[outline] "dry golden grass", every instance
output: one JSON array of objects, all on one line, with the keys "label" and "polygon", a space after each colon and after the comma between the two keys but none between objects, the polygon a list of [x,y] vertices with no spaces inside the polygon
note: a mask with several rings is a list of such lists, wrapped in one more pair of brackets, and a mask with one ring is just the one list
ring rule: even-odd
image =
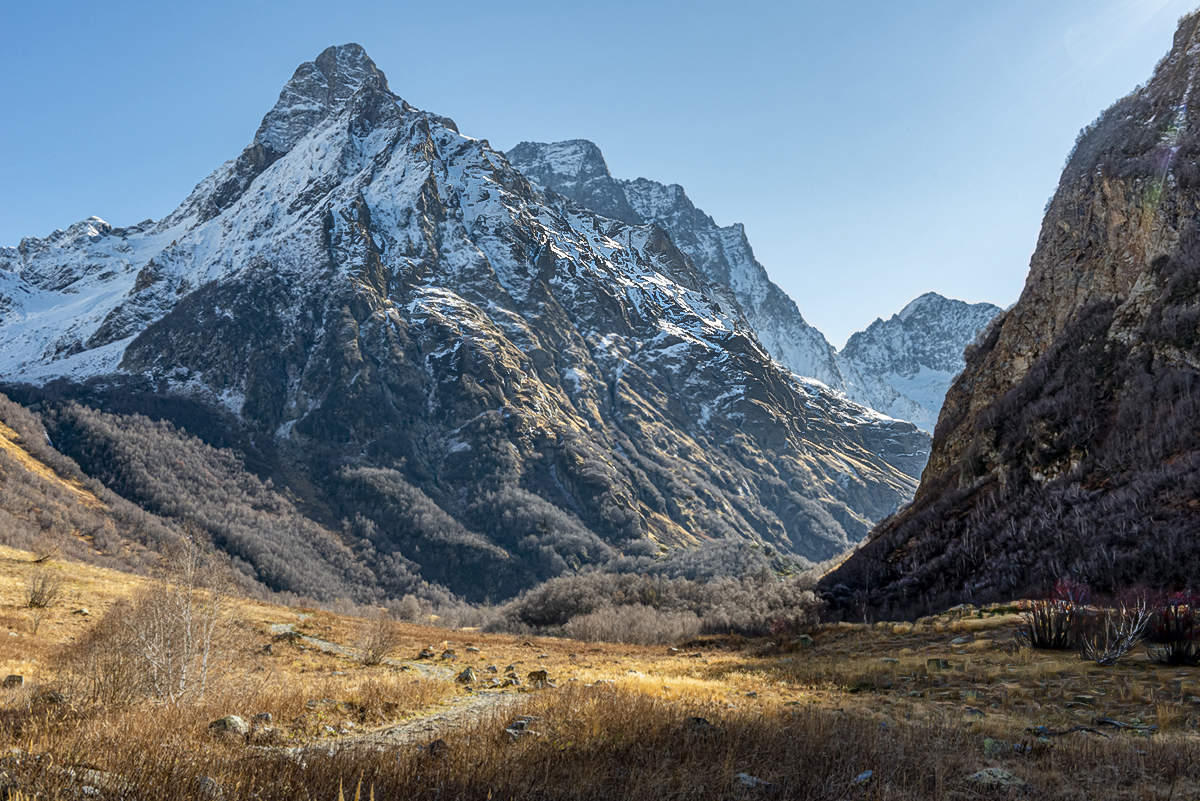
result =
[{"label": "dry golden grass", "polygon": [[[1022,649],[1015,643],[1016,616],[959,610],[913,624],[829,625],[814,632],[811,642],[708,637],[671,649],[492,634],[399,624],[391,661],[370,667],[320,645],[357,643],[364,621],[325,611],[238,600],[231,667],[204,700],[175,707],[141,702],[117,709],[38,703],[40,688],[57,686],[55,652],[83,635],[108,607],[144,586],[145,579],[74,563],[53,562],[65,580],[67,599],[51,610],[34,636],[19,607],[22,582],[35,567],[29,554],[0,548],[0,674],[22,673],[27,685],[0,693],[0,787],[18,785],[25,798],[75,798],[83,785],[95,786],[103,798],[179,799],[220,797],[332,801],[359,788],[363,799],[679,799],[763,797],[827,799],[972,798],[1005,795],[976,786],[967,777],[985,767],[1000,767],[1029,783],[1021,798],[1200,798],[1200,670],[1157,667],[1140,654],[1110,669],[1079,661],[1073,654]],[[542,690],[462,689],[451,678],[468,665],[486,679],[512,665],[520,675],[545,668],[559,686]],[[270,733],[259,725],[250,737],[214,737],[207,724],[223,714],[252,715],[271,713]],[[1062,731],[1078,725],[1099,729],[1097,717],[1160,727],[1156,731],[1104,729],[1109,738],[1085,732],[1040,736],[1033,727]],[[517,714],[534,716],[531,735],[508,735],[504,728]],[[271,626],[286,623],[314,641],[277,639]],[[737,784],[741,772],[772,783],[750,791]],[[438,653],[433,660],[414,659],[425,646]],[[23,756],[2,756],[15,745]]]}]

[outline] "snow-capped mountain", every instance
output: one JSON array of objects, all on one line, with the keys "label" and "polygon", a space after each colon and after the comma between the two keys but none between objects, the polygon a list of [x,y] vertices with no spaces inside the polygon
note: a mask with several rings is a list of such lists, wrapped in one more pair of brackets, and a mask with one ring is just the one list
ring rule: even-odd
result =
[{"label": "snow-capped mountain", "polygon": [[800,375],[815,378],[836,389],[845,387],[834,351],[822,333],[805,321],[794,301],[768,277],[766,270],[756,259],[741,223],[719,227],[709,215],[695,206],[678,183],[668,185],[643,178],[628,180],[612,178],[598,145],[579,139],[552,143],[522,142],[507,153],[510,162],[534,182],[602,215],[636,225],[649,224],[660,226],[708,279],[730,294],[768,352],[787,368]]},{"label": "snow-capped mountain", "polygon": [[877,319],[867,328],[852,335],[838,355],[838,364],[845,381],[844,390],[850,398],[896,418],[911,421],[926,432],[932,432],[951,382],[964,367],[963,351],[1002,309],[989,303],[968,303],[929,292],[915,299],[888,320]]},{"label": "snow-capped mountain", "polygon": [[640,178],[629,180],[613,178],[598,146],[587,140],[578,139],[552,143],[522,142],[507,153],[511,163],[537,184],[597,213],[634,224],[659,225],[727,299],[736,304],[769,353],[783,365],[799,375],[816,378],[855,401],[931,432],[949,385],[963,365],[962,352],[1000,308],[987,304],[967,304],[930,293],[917,299],[888,321],[877,320],[867,330],[855,334],[838,354],[820,331],[806,322],[794,301],[770,279],[764,267],[756,260],[742,225],[719,226],[690,200],[681,186]]},{"label": "snow-capped mountain", "polygon": [[[815,560],[840,552],[909,498],[927,454],[928,436],[779,367],[710,271],[728,269],[724,285],[771,304],[739,228],[674,240],[640,214],[688,214],[687,198],[630,193],[640,215],[605,217],[538,189],[485,141],[464,136],[448,118],[413,108],[394,94],[360,46],[344,44],[299,67],[244,152],[209,175],[166,219],[118,229],[94,218],[0,253],[0,380],[40,384],[56,378],[110,380],[119,375],[228,410],[278,463],[300,505],[351,540],[359,568],[386,592],[398,564],[475,598],[508,595],[540,579],[624,552],[645,552],[714,538],[742,538]],[[249,566],[273,556],[218,542]],[[712,250],[702,273],[687,253],[698,247]]]}]

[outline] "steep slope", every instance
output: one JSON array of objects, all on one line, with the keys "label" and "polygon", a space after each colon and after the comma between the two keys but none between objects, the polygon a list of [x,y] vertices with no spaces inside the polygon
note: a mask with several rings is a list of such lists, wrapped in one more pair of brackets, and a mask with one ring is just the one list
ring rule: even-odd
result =
[{"label": "steep slope", "polygon": [[838,355],[838,364],[845,381],[845,391],[850,398],[898,419],[909,420],[924,430],[932,432],[944,399],[953,380],[964,367],[963,351],[1002,309],[991,304],[953,300],[931,292],[916,298],[888,320],[877,319],[867,328],[852,335]]},{"label": "steep slope", "polygon": [[[242,431],[227,435],[266,455],[259,471],[281,480],[322,530],[339,531],[356,564],[372,574],[356,596],[407,591],[411,569],[473,598],[505,596],[547,577],[623,553],[643,553],[713,538],[748,538],[813,560],[847,547],[910,496],[928,440],[911,425],[883,417],[777,367],[740,314],[659,228],[608,219],[542,194],[484,141],[461,135],[451,120],[413,108],[390,92],[382,74],[356,44],[329,49],[297,70],[243,154],[217,169],[166,219],[121,229],[95,219],[0,252],[0,379],[40,384],[64,377],[87,385],[53,391],[119,399],[125,414],[166,395],[185,396],[228,411]],[[285,579],[271,580],[272,589],[306,590]],[[175,425],[190,429],[190,419],[163,412]],[[404,564],[395,578],[379,565]]]},{"label": "steep slope", "polygon": [[804,320],[792,298],[770,280],[764,268],[755,258],[742,224],[719,227],[709,215],[696,208],[679,184],[665,185],[648,179],[622,180],[612,178],[599,147],[586,139],[550,143],[522,142],[507,153],[510,163],[536,183],[598,214],[635,225],[654,224],[664,229],[679,248],[690,257],[699,271],[734,300],[766,349],[778,361],[799,375],[813,377],[840,390],[845,387],[834,351],[822,334]]},{"label": "steep slope", "polygon": [[920,611],[945,603],[999,598],[1040,589],[1065,572],[1107,587],[1138,584],[1172,587],[1194,584],[1200,551],[1195,529],[1200,503],[1200,198],[1200,106],[1194,93],[1200,64],[1200,13],[1183,18],[1171,49],[1148,83],[1117,103],[1082,133],[1046,215],[1022,296],[966,354],[967,367],[951,388],[937,426],[932,456],[913,505],[875,530],[870,541],[825,581],[825,589],[840,607]]}]

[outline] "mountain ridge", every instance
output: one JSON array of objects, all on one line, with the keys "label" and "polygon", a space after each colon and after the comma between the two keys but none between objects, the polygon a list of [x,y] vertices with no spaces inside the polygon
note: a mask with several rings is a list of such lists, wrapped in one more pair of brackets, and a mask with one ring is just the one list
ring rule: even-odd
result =
[{"label": "mountain ridge", "polygon": [[[745,320],[659,227],[622,224],[544,195],[484,141],[463,136],[446,117],[415,109],[391,92],[382,73],[348,46],[327,51],[297,70],[247,149],[202,180],[177,209],[158,223],[116,229],[98,220],[0,252],[0,336],[13,345],[0,358],[0,380],[46,385],[68,379],[66,394],[87,395],[86,381],[107,383],[127,414],[164,393],[195,399],[232,415],[239,432],[214,434],[271,453],[266,468],[315,508],[348,549],[364,593],[404,591],[415,572],[474,598],[507,596],[537,581],[626,553],[651,553],[716,538],[762,543],[803,558],[824,559],[847,547],[911,494],[929,441],[911,425],[891,420],[777,368]],[[228,545],[253,575],[265,575],[249,546]],[[119,439],[121,424],[93,423],[102,436]],[[25,392],[31,403],[50,402],[36,389]]]}]

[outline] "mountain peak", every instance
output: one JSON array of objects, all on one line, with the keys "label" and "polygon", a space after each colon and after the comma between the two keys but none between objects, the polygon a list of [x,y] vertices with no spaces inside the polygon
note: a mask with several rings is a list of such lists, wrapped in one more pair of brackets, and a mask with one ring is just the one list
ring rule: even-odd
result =
[{"label": "mountain peak", "polygon": [[911,301],[902,308],[898,315],[901,320],[907,319],[913,314],[934,305],[945,302],[949,299],[935,292],[926,292]]},{"label": "mountain peak", "polygon": [[361,45],[353,43],[327,47],[313,60],[300,65],[282,89],[275,105],[262,120],[254,141],[275,153],[285,153],[316,124],[333,110],[342,107],[355,93],[367,87],[390,93],[385,75],[374,63]]},{"label": "mountain peak", "polygon": [[584,181],[598,177],[611,177],[610,173],[600,148],[592,141],[584,139],[574,139],[548,143],[524,141],[512,149],[509,154],[510,159],[525,164],[537,164],[541,171],[560,178]]}]

